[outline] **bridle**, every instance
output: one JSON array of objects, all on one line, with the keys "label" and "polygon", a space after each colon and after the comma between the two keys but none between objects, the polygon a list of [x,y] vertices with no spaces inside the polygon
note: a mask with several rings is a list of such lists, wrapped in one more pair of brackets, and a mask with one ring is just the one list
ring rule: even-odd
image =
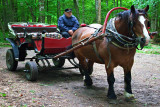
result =
[{"label": "bridle", "polygon": [[[111,30],[106,28],[107,37],[106,35],[106,37],[108,40],[110,42],[114,45],[122,49],[128,49],[137,48],[138,50],[142,50],[146,41],[146,39],[144,38],[138,37],[135,33],[133,29],[133,27],[136,22],[132,19],[133,20],[129,20],[129,25],[128,23],[129,27],[128,25],[129,31],[129,35],[130,33],[131,37],[126,37],[128,36],[120,34],[117,32],[115,32]],[[140,15],[144,15],[146,14],[140,13],[138,14]],[[140,45],[140,48],[138,48],[138,45]]]},{"label": "bridle", "polygon": [[[139,50],[142,50],[146,41],[146,38],[142,38],[137,36],[134,31],[133,28],[133,27],[136,22],[134,22],[133,18],[130,22],[131,28],[130,27],[131,31],[130,31],[133,39],[135,39],[135,41],[137,44],[136,48]],[[147,14],[145,13],[138,13],[138,15],[142,15],[147,16]],[[138,48],[138,44],[140,44],[140,48]]]}]

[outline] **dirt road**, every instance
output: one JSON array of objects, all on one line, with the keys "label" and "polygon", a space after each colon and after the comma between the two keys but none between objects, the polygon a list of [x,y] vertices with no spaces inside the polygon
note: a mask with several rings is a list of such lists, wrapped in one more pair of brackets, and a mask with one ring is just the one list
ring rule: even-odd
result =
[{"label": "dirt road", "polygon": [[[22,107],[105,107],[132,107],[153,106],[157,107],[160,106],[160,55],[136,54],[135,58],[135,62],[132,71],[132,86],[133,92],[135,96],[135,101],[131,102],[127,102],[123,96],[124,88],[123,71],[121,67],[117,67],[115,70],[115,79],[116,77],[115,86],[115,92],[117,95],[117,99],[114,104],[110,104],[106,96],[108,88],[107,80],[107,76],[105,70],[104,65],[96,64],[94,66],[94,71],[92,75],[93,82],[93,86],[90,88],[85,87],[83,84],[83,78],[80,74],[78,69],[66,70],[57,71],[53,70],[45,71],[40,73],[37,81],[35,82],[26,81],[25,74],[23,71],[25,62],[20,62],[16,72],[11,72],[6,69],[5,60],[5,55],[7,48],[0,48],[0,106],[5,107],[11,106]],[[66,62],[65,67],[71,66],[70,62]],[[4,98],[2,93],[5,93]]]}]

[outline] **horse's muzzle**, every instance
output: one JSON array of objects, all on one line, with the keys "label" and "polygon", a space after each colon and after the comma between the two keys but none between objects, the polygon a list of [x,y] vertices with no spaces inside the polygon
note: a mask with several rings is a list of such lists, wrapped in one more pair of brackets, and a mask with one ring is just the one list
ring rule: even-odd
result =
[{"label": "horse's muzzle", "polygon": [[142,48],[147,45],[149,44],[146,44],[146,38],[141,38],[140,41],[140,47]]},{"label": "horse's muzzle", "polygon": [[149,43],[149,39],[144,38],[140,38],[143,40],[140,41],[144,42],[144,46],[147,46]]}]

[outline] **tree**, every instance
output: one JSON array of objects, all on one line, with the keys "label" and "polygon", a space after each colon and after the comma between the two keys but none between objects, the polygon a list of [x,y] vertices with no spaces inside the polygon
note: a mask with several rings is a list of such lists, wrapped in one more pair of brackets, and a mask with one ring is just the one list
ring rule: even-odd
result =
[{"label": "tree", "polygon": [[2,19],[3,21],[1,22],[4,22],[0,25],[2,25],[4,30],[6,31],[7,29],[8,19],[7,14],[8,0],[2,0],[2,7],[3,11],[2,14],[3,12]]},{"label": "tree", "polygon": [[39,16],[39,20],[37,21],[44,23],[45,23],[45,18],[44,14],[43,14],[45,9],[44,6],[45,2],[44,4],[45,1],[43,0],[39,0],[39,13],[40,11]]},{"label": "tree", "polygon": [[[47,23],[50,24],[51,24],[51,16],[49,12],[49,1],[47,0]],[[58,13],[58,12],[57,11],[57,13]]]},{"label": "tree", "polygon": [[98,23],[101,24],[101,0],[98,0]]},{"label": "tree", "polygon": [[120,0],[120,7],[122,7],[122,0]]},{"label": "tree", "polygon": [[99,23],[100,25],[101,21],[101,0],[95,0],[95,4],[96,12],[96,19],[97,23]]},{"label": "tree", "polygon": [[60,0],[57,0],[57,22],[58,20],[58,19],[61,15],[61,10],[60,6],[61,8]]},{"label": "tree", "polygon": [[80,19],[79,16],[79,9],[78,0],[73,0],[74,6],[76,10],[76,14],[78,21]]},{"label": "tree", "polygon": [[83,10],[82,8],[83,12],[82,14],[83,18],[82,16],[82,22],[85,23],[85,4],[84,0],[82,0],[82,4]]}]

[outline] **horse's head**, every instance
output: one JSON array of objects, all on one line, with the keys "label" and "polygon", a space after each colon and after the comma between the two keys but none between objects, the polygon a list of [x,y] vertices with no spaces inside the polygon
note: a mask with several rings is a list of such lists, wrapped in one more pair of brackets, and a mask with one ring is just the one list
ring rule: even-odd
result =
[{"label": "horse's head", "polygon": [[141,38],[141,42],[144,42],[144,45],[148,45],[150,38],[149,34],[147,28],[148,30],[149,25],[149,21],[147,17],[147,12],[149,9],[149,5],[146,5],[148,6],[143,9],[139,10],[135,9],[134,5],[133,7],[132,5],[130,11],[131,15],[130,13],[130,19],[133,29],[132,29],[136,36]]},{"label": "horse's head", "polygon": [[142,47],[148,44],[150,39],[150,37],[148,31],[148,29],[147,31],[149,24],[148,26],[149,21],[147,17],[147,11],[149,10],[149,6],[147,4],[147,7],[143,9],[140,10],[136,9],[135,9],[134,5],[132,5],[130,10],[124,11],[119,13],[117,19],[116,17],[115,26],[116,28],[119,33],[133,38],[137,38],[140,43],[142,46]]}]

